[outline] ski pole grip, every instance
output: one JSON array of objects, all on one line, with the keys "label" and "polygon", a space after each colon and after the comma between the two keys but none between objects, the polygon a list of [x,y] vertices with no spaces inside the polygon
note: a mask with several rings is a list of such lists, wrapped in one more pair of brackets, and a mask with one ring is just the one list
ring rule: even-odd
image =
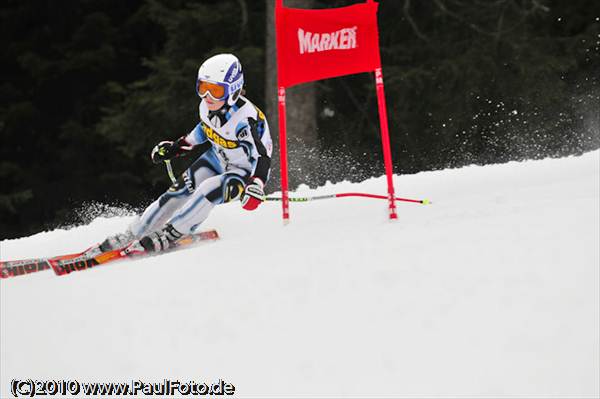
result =
[{"label": "ski pole grip", "polygon": [[167,172],[173,184],[175,184],[177,180],[174,174],[170,160],[165,160],[164,162],[166,166]]}]

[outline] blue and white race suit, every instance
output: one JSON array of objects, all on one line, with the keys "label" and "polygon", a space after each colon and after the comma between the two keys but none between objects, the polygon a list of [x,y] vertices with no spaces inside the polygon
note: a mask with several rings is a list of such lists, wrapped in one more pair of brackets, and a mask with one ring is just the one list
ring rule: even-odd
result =
[{"label": "blue and white race suit", "polygon": [[226,105],[217,111],[209,111],[203,100],[199,105],[200,122],[183,140],[191,146],[203,145],[208,148],[180,177],[170,188],[145,210],[141,217],[130,226],[131,231],[136,237],[141,237],[170,224],[178,231],[184,234],[192,233],[208,216],[211,210],[217,205],[239,199],[249,178],[257,177],[266,184],[269,176],[272,141],[266,117],[257,107],[242,95],[233,106]]}]

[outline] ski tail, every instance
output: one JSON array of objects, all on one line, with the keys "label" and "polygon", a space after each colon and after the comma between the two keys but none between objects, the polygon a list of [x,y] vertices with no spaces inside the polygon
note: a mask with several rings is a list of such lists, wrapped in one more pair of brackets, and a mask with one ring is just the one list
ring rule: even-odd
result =
[{"label": "ski tail", "polygon": [[43,258],[38,259],[28,259],[9,261],[4,261],[0,262],[0,278],[2,279],[19,276],[50,269],[49,261]]},{"label": "ski tail", "polygon": [[80,257],[93,248],[92,246],[84,251],[78,253],[68,254],[47,258],[24,259],[20,260],[4,261],[0,261],[0,279],[15,277],[42,271],[51,269],[51,262],[54,261],[74,259]]}]

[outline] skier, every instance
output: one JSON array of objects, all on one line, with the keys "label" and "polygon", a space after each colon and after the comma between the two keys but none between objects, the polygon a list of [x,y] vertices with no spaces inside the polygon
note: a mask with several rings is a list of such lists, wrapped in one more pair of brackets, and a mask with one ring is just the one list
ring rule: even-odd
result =
[{"label": "skier", "polygon": [[243,95],[244,80],[241,63],[233,54],[218,54],[206,60],[199,68],[196,83],[196,90],[201,99],[199,110],[200,121],[190,133],[174,141],[162,141],[153,148],[151,156],[153,162],[158,163],[185,155],[199,145],[204,151],[166,192],[147,208],[140,217],[131,224],[126,232],[109,237],[99,246],[102,252],[127,246],[143,252],[152,252],[167,249],[182,236],[192,233],[208,216],[211,210],[217,205],[240,199],[243,208],[250,211],[255,209],[265,200],[264,187],[269,177],[272,148],[272,142],[267,121],[264,114]]}]

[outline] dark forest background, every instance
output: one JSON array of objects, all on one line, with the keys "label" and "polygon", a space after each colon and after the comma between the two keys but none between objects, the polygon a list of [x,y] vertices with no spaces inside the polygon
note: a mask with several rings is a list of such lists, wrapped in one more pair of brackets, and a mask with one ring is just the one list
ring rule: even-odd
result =
[{"label": "dark forest background", "polygon": [[[224,51],[236,53],[244,66],[247,96],[267,113],[274,138],[277,142],[274,78],[272,0],[224,0],[216,1],[150,0],[39,1],[4,1],[0,9],[2,79],[0,83],[0,238],[12,238],[79,221],[77,210],[97,202],[143,207],[170,185],[163,168],[151,164],[148,153],[157,142],[186,134],[197,122],[197,97],[194,88],[197,68],[206,57]],[[379,13],[380,37],[395,173],[409,173],[453,167],[578,154],[600,147],[600,0],[381,0]],[[359,180],[383,173],[377,108],[372,75],[364,74],[323,81],[289,90],[291,187],[304,183],[313,187],[326,181]],[[318,8],[350,5],[357,1],[285,0],[285,6]],[[279,182],[277,156],[269,190],[276,190]],[[181,171],[191,159],[177,160],[176,168]]]}]

